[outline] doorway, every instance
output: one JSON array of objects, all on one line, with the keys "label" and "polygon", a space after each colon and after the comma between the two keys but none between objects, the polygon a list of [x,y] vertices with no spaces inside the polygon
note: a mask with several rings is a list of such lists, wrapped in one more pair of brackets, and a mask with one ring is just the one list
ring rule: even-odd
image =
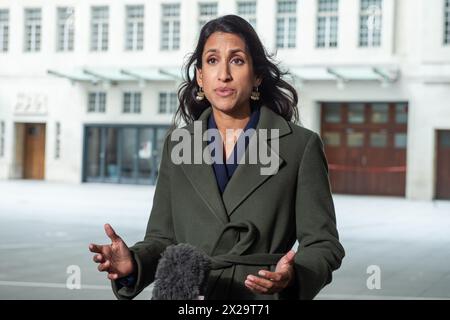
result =
[{"label": "doorway", "polygon": [[437,160],[436,183],[436,199],[450,199],[450,165],[449,167],[450,159],[450,130],[437,130]]},{"label": "doorway", "polygon": [[151,126],[129,125],[122,126],[114,125],[97,126],[87,125],[85,129],[83,182],[92,182],[126,183],[135,184],[154,184],[156,180],[164,138],[168,130],[168,126]]},{"label": "doorway", "polygon": [[46,124],[29,123],[25,123],[24,126],[24,142],[23,165],[23,179],[35,179],[40,180],[44,179],[45,173],[45,148]]},{"label": "doorway", "polygon": [[333,192],[347,194],[387,195],[398,196],[405,196],[406,184],[406,168],[408,104],[403,102],[388,102],[384,103],[356,102],[342,103],[322,103],[321,133],[325,147],[325,151],[329,164],[330,180]]}]

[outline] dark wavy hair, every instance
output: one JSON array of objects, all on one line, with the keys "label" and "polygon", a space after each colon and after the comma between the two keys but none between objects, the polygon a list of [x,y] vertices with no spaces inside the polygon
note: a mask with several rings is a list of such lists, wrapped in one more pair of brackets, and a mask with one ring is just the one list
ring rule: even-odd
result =
[{"label": "dark wavy hair", "polygon": [[192,66],[202,69],[202,56],[205,44],[207,40],[213,33],[218,32],[231,33],[239,36],[243,39],[247,49],[253,60],[253,68],[255,75],[263,79],[259,87],[260,95],[259,101],[250,100],[252,104],[260,105],[264,105],[268,107],[288,121],[298,122],[299,118],[297,106],[298,100],[297,90],[282,78],[289,72],[282,72],[271,56],[267,52],[253,27],[244,19],[235,15],[226,15],[210,21],[203,26],[200,33],[198,42],[194,52],[189,57],[183,68],[184,80],[178,91],[179,106],[173,118],[173,126],[177,127],[181,119],[187,124],[197,120],[203,111],[211,105],[206,99],[199,101],[195,99],[198,91],[198,87],[195,71],[191,79]]}]

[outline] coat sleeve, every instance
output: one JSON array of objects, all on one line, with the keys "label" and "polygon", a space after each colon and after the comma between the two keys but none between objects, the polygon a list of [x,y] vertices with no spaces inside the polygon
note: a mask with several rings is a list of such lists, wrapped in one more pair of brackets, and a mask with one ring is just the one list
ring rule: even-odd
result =
[{"label": "coat sleeve", "polygon": [[344,247],[340,244],[336,223],[335,212],[328,175],[328,167],[321,139],[316,133],[312,133],[308,141],[299,167],[296,194],[296,233],[299,244],[295,258],[295,279],[294,284],[283,291],[281,295],[289,299],[313,299],[324,286],[332,281],[332,272],[340,267],[341,262],[345,255]]},{"label": "coat sleeve", "polygon": [[153,282],[157,265],[162,253],[166,247],[176,242],[173,230],[172,220],[170,180],[170,172],[172,164],[170,158],[168,147],[169,139],[169,135],[167,135],[164,144],[156,185],[152,208],[145,235],[144,240],[137,243],[129,248],[135,260],[137,268],[137,281],[133,287],[122,287],[117,281],[112,281],[112,287],[114,293],[118,299],[132,299],[142,291],[146,287]]}]

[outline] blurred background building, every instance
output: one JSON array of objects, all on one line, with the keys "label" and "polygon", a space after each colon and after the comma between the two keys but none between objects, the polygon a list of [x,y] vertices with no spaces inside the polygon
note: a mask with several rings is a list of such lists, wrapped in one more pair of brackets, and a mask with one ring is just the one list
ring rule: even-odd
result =
[{"label": "blurred background building", "polygon": [[324,141],[333,191],[345,194],[391,195],[425,200],[450,198],[450,0],[229,0],[209,1],[187,0],[124,1],[102,0],[0,0],[0,179],[42,179],[51,181],[153,184],[157,176],[160,148],[177,106],[177,89],[182,80],[181,66],[196,44],[199,30],[209,19],[231,13],[241,15],[254,26],[267,49],[291,74],[290,80],[299,91],[301,124],[320,133]]}]

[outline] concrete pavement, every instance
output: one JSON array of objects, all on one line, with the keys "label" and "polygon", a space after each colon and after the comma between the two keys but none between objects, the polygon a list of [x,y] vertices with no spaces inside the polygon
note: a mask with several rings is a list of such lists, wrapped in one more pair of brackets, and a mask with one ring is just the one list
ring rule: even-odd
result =
[{"label": "concrete pavement", "polygon": [[[0,299],[115,299],[104,273],[99,273],[88,249],[89,242],[106,243],[108,239],[103,231],[103,224],[109,222],[129,245],[142,239],[152,204],[154,187],[148,186],[101,184],[69,184],[49,182],[16,180],[0,180]],[[340,269],[334,273],[333,282],[322,290],[316,299],[450,299],[450,201],[420,202],[400,198],[334,195],[340,237],[347,254]],[[74,278],[71,273],[74,267],[80,270],[81,289],[68,289],[66,283]],[[139,295],[136,299],[150,299],[151,287]],[[370,276],[370,283],[378,283],[380,288],[369,289],[366,282]],[[368,268],[374,268],[381,273],[367,273]]]}]

